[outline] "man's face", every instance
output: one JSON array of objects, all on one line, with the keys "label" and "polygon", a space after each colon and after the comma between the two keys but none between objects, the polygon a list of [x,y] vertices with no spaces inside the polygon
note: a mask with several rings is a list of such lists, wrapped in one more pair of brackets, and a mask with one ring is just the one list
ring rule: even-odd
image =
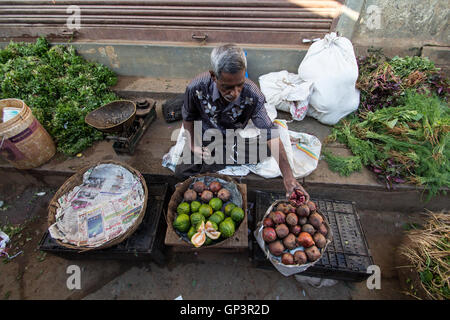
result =
[{"label": "man's face", "polygon": [[236,73],[228,73],[222,72],[219,79],[218,79],[212,74],[213,79],[216,83],[218,89],[221,95],[227,102],[231,102],[238,98],[244,86],[245,80],[245,69],[244,69]]}]

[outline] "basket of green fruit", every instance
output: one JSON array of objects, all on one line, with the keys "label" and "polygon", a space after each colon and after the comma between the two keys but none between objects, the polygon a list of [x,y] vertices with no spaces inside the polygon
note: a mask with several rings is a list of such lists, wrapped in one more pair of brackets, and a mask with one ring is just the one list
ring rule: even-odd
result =
[{"label": "basket of green fruit", "polygon": [[215,248],[236,248],[248,246],[246,202],[246,192],[245,185],[238,184],[230,177],[218,174],[208,173],[192,177],[177,185],[168,205],[167,216],[167,229],[165,243],[167,245],[189,247],[193,249],[208,247]]}]

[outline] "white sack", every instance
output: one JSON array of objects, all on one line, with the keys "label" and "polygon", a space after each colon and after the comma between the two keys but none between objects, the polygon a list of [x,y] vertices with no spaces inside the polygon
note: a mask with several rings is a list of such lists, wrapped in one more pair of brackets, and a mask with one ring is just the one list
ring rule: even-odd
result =
[{"label": "white sack", "polygon": [[313,82],[313,90],[309,102],[308,115],[327,125],[334,125],[341,119],[358,108],[360,95],[359,91],[355,87],[358,76],[358,67],[352,44],[346,37],[338,37],[335,32],[326,35],[323,39],[312,44],[300,65],[298,71],[299,76],[301,79]]}]

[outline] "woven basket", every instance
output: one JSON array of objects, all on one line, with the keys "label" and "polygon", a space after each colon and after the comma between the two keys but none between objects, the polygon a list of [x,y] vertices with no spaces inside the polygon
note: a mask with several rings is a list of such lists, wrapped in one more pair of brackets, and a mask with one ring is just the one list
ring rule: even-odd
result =
[{"label": "woven basket", "polygon": [[124,167],[140,179],[144,192],[144,203],[138,217],[135,221],[133,225],[128,228],[126,232],[115,238],[108,241],[97,247],[87,247],[77,246],[63,242],[59,240],[55,239],[58,244],[67,248],[78,250],[79,252],[83,252],[91,250],[104,249],[119,244],[135,232],[139,226],[143,219],[146,211],[148,196],[148,189],[145,180],[140,172],[126,164],[116,161],[111,160],[109,161],[102,161],[92,165],[90,165],[81,169],[67,180],[59,189],[55,194],[51,200],[48,207],[48,227],[49,227],[56,222],[56,216],[57,210],[60,206],[58,202],[58,199],[70,191],[76,186],[82,184],[83,180],[83,174],[90,168],[103,164],[115,164]]},{"label": "woven basket", "polygon": [[[215,173],[207,173],[194,176],[177,185],[175,191],[171,197],[168,207],[167,215],[166,219],[167,223],[167,232],[176,233],[175,229],[173,227],[173,222],[177,215],[177,207],[183,200],[185,191],[189,188],[190,184],[200,177],[211,177],[221,179],[231,183],[235,184],[242,198],[242,208],[244,211],[244,218],[239,227],[235,230],[235,234],[231,237],[223,240],[217,243],[213,244],[203,247],[195,248],[192,244],[188,243],[184,240],[180,239],[180,244],[190,246],[192,246],[192,250],[196,250],[204,248],[212,248],[231,247],[236,241],[235,237],[239,232],[243,223],[243,221],[247,219],[247,204],[246,197],[244,197],[242,188],[233,179],[228,176]],[[247,233],[247,230],[244,231]]]}]

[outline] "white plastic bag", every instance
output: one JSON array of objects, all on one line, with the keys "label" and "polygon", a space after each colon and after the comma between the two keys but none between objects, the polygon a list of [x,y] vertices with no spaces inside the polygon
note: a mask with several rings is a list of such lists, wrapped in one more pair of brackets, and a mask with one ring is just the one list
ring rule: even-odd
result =
[{"label": "white plastic bag", "polygon": [[358,108],[360,95],[358,90],[355,87],[358,76],[358,67],[352,44],[346,37],[338,37],[335,32],[326,35],[323,39],[312,44],[303,60],[299,66],[298,73],[301,79],[313,82],[313,91],[311,95],[307,114],[321,122],[328,125],[334,125],[341,119]]},{"label": "white plastic bag", "polygon": [[[295,178],[301,178],[309,175],[317,168],[321,151],[321,142],[317,137],[305,133],[289,131],[285,120],[276,119],[274,122],[278,127],[279,131],[280,139],[283,144],[286,154],[288,160]],[[274,178],[280,176],[281,172],[278,163],[274,157],[270,157],[255,165],[245,165],[250,171],[265,178]]]},{"label": "white plastic bag", "polygon": [[307,112],[309,100],[312,90],[312,82],[303,80],[297,75],[284,70],[277,72],[272,72],[259,77],[261,92],[265,95],[268,105],[273,106],[278,110],[290,112],[294,120],[303,120]]}]

